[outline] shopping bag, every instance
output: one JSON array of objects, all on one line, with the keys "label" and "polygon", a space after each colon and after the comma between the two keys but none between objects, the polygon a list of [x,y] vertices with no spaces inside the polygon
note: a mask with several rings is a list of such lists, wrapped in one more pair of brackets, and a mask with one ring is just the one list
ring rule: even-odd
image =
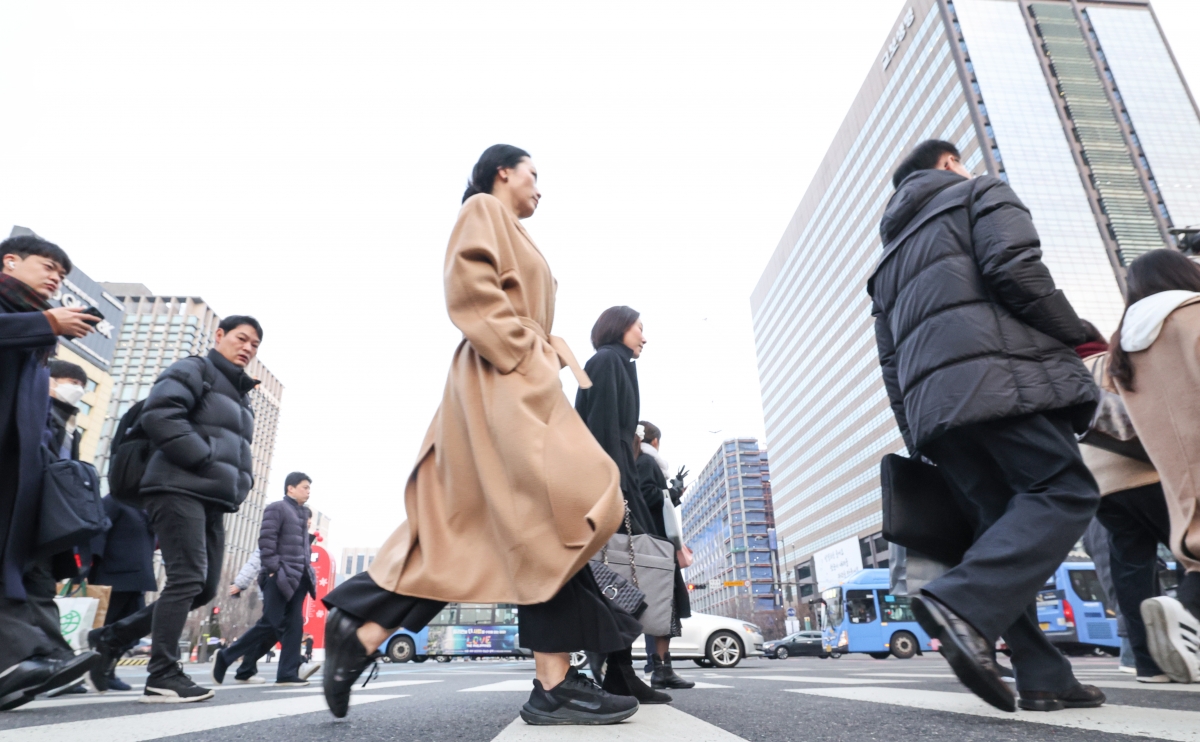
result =
[{"label": "shopping bag", "polygon": [[90,597],[78,597],[56,596],[54,601],[59,613],[60,631],[65,641],[76,651],[87,649],[86,635],[93,627],[100,601],[96,598]]},{"label": "shopping bag", "polygon": [[112,587],[105,585],[92,585],[85,581],[78,583],[71,581],[64,581],[57,584],[57,592],[59,596],[64,597],[77,598],[81,597],[98,599],[99,603],[91,628],[99,628],[103,626],[105,621],[110,602]]}]

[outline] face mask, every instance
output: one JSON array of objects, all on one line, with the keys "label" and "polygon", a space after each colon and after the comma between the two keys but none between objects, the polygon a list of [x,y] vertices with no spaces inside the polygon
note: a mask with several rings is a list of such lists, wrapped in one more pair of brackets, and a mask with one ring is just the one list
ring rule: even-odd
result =
[{"label": "face mask", "polygon": [[80,401],[85,392],[84,388],[77,384],[59,383],[55,389],[55,394],[57,398],[67,404],[74,406]]}]

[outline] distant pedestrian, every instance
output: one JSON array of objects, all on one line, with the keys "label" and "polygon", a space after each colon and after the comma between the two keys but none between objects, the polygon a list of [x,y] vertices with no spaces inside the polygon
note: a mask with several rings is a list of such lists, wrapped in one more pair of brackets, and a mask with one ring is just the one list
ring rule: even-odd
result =
[{"label": "distant pedestrian", "polygon": [[76,425],[79,411],[78,405],[86,391],[88,379],[83,368],[76,364],[59,360],[51,360],[49,364],[50,376],[51,414],[49,422],[51,439],[50,448],[60,459],[79,460],[79,449],[83,431]]},{"label": "distant pedestrian", "polygon": [[174,362],[155,382],[137,421],[154,447],[139,489],[162,553],[167,581],[156,603],[112,625],[96,648],[107,665],[127,644],[152,632],[152,649],[142,701],[148,703],[177,703],[201,701],[213,697],[213,690],[198,686],[181,668],[178,645],[189,612],[208,604],[216,595],[220,582],[225,542],[224,515],[237,511],[251,489],[255,469],[251,449],[255,418],[248,395],[259,383],[244,371],[257,354],[263,335],[261,325],[253,317],[236,315],[222,319],[215,334],[215,346],[205,357],[193,356]]},{"label": "distant pedestrian", "polygon": [[[262,642],[257,649],[245,651],[238,669],[235,674],[234,682],[242,684],[262,684],[266,681],[258,676],[257,663],[275,644],[279,638],[272,628],[271,633],[262,632]],[[229,589],[230,598],[238,598],[258,582],[261,570],[261,552],[257,547],[239,571]],[[217,656],[213,661],[212,678],[218,684],[222,684],[229,662]],[[261,616],[258,623],[270,629],[270,622]]]},{"label": "distant pedestrian", "polygon": [[464,336],[453,358],[443,398],[411,472],[406,475],[405,508],[408,517],[381,548],[370,568],[342,583],[326,597],[324,694],[335,717],[346,715],[352,684],[371,662],[371,654],[399,627],[418,632],[450,602],[517,603],[522,647],[534,651],[536,680],[520,715],[529,724],[606,724],[623,720],[637,711],[636,701],[608,695],[570,666],[569,652],[582,649],[605,652],[627,646],[641,626],[603,597],[586,563],[615,530],[622,517],[617,471],[564,397],[558,372],[568,365],[583,388],[590,384],[564,342],[552,334],[556,281],[520,221],[534,214],[540,199],[536,169],[526,152],[506,144],[489,147],[476,164],[446,254],[444,280],[448,315]]},{"label": "distant pedestrian", "polygon": [[1168,545],[1186,573],[1176,592],[1176,598],[1154,596],[1141,604],[1141,613],[1146,623],[1148,650],[1162,671],[1175,682],[1200,683],[1200,555],[1200,369],[1200,267],[1175,250],[1161,249],[1147,252],[1129,264],[1126,274],[1128,307],[1113,341],[1110,370],[1138,435],[1161,479],[1170,528]]},{"label": "distant pedestrian", "polygon": [[245,656],[252,664],[263,651],[277,640],[281,647],[276,679],[277,686],[304,686],[319,666],[306,668],[302,676],[301,640],[303,623],[303,605],[305,594],[315,599],[315,575],[311,566],[311,537],[308,530],[312,515],[306,505],[311,493],[311,478],[301,472],[292,472],[285,478],[285,497],[265,507],[259,538],[260,570],[258,581],[263,593],[263,617],[233,645],[217,653],[211,670],[214,681],[222,683],[228,665]]},{"label": "distant pedestrian", "polygon": [[[958,565],[924,587],[913,601],[914,612],[964,685],[1002,711],[1097,707],[1105,700],[1098,688],[1079,685],[1068,662],[1039,629],[1034,606],[1036,595],[1089,525],[1100,501],[1097,485],[1082,460],[1074,433],[1086,430],[1099,393],[1073,347],[1085,341],[1081,321],[1041,260],[1038,235],[1028,211],[1005,181],[988,175],[972,180],[953,144],[932,139],[916,146],[892,175],[895,188],[880,225],[884,253],[868,282],[883,378],[898,426],[909,451],[932,459],[975,526],[975,540]],[[1002,635],[1011,650],[1020,704],[997,671],[992,648]]]},{"label": "distant pedestrian", "polygon": [[37,522],[46,460],[41,449],[48,436],[47,425],[51,403],[47,363],[59,337],[79,338],[89,333],[99,319],[83,313],[82,307],[51,307],[49,301],[73,266],[62,248],[34,236],[17,236],[0,243],[0,638],[0,710],[13,709],[30,701],[38,694],[72,684],[99,659],[93,651],[75,655],[63,644],[54,602],[55,584],[49,559],[36,553]]}]

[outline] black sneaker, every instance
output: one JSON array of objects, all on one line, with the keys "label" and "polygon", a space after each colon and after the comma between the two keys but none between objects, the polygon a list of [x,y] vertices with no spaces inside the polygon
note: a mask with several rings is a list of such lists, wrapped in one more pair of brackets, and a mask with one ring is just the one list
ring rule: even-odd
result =
[{"label": "black sneaker", "polygon": [[229,666],[229,662],[225,659],[223,650],[218,650],[214,656],[212,664],[211,675],[214,682],[218,685],[222,685],[227,670]]},{"label": "black sneaker", "polygon": [[1104,694],[1098,687],[1076,683],[1074,687],[1060,693],[1040,691],[1021,691],[1018,705],[1020,709],[1034,711],[1054,711],[1070,708],[1093,708],[1101,706],[1107,700]]},{"label": "black sneaker", "polygon": [[638,700],[630,696],[615,696],[603,690],[589,678],[581,674],[574,668],[570,668],[563,682],[548,691],[535,678],[534,688],[528,701],[521,709],[520,715],[525,722],[531,725],[602,725],[618,723],[632,716],[639,708]]},{"label": "black sneaker", "polygon": [[132,687],[116,675],[114,670],[107,678],[109,690],[116,691],[130,691]]},{"label": "black sneaker", "polygon": [[88,681],[94,690],[102,693],[109,690],[108,679],[113,673],[122,653],[119,648],[104,640],[104,627],[88,631],[87,638],[88,646],[99,656],[98,660],[88,672]]},{"label": "black sneaker", "polygon": [[143,703],[186,703],[202,701],[212,698],[215,694],[213,690],[197,685],[179,666],[176,671],[161,677],[152,677],[147,678],[143,695],[140,700]]}]

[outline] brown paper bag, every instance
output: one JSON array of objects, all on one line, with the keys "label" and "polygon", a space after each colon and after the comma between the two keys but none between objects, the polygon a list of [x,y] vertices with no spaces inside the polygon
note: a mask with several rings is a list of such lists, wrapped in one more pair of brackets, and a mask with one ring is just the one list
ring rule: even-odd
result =
[{"label": "brown paper bag", "polygon": [[[97,599],[99,602],[92,628],[99,628],[103,626],[111,597],[111,587],[106,585],[94,585],[85,583],[73,585],[69,597],[88,597]],[[65,591],[69,582],[64,581],[57,584],[56,594],[66,596]]]}]

